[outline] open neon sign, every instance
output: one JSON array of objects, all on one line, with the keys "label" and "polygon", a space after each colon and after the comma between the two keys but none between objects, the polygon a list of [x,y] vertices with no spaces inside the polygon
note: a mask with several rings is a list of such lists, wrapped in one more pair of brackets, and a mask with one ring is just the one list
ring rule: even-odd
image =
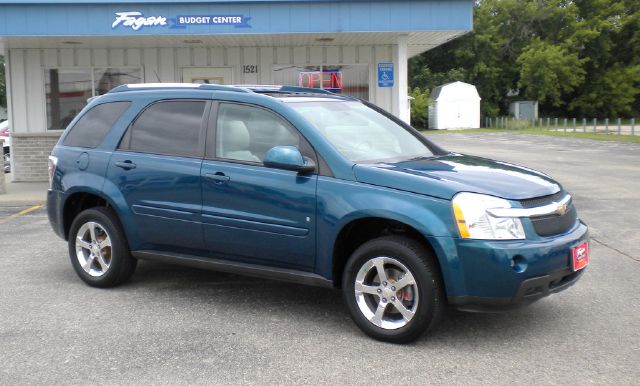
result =
[{"label": "open neon sign", "polygon": [[343,80],[341,71],[306,71],[299,73],[298,84],[300,87],[319,88],[329,90],[342,90]]}]

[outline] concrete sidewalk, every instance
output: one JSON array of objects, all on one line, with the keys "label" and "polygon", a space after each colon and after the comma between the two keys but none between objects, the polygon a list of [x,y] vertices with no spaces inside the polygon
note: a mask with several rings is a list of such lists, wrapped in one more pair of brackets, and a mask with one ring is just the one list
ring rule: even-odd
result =
[{"label": "concrete sidewalk", "polygon": [[43,204],[46,202],[46,198],[48,186],[48,182],[11,182],[11,176],[9,173],[4,175],[6,192],[5,194],[0,194],[0,207],[15,206],[25,206]]}]

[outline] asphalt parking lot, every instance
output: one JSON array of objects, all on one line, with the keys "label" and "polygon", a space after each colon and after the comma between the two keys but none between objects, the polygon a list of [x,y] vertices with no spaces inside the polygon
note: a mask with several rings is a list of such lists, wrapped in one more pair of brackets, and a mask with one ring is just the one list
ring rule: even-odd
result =
[{"label": "asphalt parking lot", "polygon": [[581,217],[592,227],[591,263],[583,279],[570,289],[521,310],[500,314],[449,313],[440,328],[412,345],[383,344],[367,338],[352,323],[337,291],[142,262],[131,281],[117,289],[101,290],[88,287],[77,278],[68,261],[66,244],[52,233],[43,208],[11,218],[24,207],[0,207],[0,384],[321,384],[395,383],[400,384],[637,384],[640,377],[640,220],[640,145],[526,135],[457,133],[428,135],[446,149],[519,163],[546,172],[559,180],[573,195]]}]

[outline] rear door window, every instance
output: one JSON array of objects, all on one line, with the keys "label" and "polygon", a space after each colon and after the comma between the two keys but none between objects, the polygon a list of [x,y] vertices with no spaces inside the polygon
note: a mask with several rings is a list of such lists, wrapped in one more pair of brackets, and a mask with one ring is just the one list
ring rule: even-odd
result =
[{"label": "rear door window", "polygon": [[204,145],[204,122],[203,117],[207,102],[203,100],[176,100],[158,102],[148,107],[134,122],[129,128],[120,145],[120,149],[146,153],[192,157],[201,156]]},{"label": "rear door window", "polygon": [[111,128],[129,106],[131,102],[125,101],[100,104],[92,108],[82,116],[70,130],[62,143],[66,146],[70,146],[90,148],[94,148],[98,146]]}]

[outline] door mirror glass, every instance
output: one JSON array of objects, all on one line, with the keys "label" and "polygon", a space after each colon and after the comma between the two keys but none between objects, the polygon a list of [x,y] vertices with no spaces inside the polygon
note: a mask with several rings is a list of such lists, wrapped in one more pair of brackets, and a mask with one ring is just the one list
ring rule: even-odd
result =
[{"label": "door mirror glass", "polygon": [[303,157],[299,150],[294,146],[277,146],[270,149],[265,155],[263,162],[264,166],[275,168],[297,171],[303,173],[309,173],[314,171],[316,167],[315,163],[311,159]]}]

